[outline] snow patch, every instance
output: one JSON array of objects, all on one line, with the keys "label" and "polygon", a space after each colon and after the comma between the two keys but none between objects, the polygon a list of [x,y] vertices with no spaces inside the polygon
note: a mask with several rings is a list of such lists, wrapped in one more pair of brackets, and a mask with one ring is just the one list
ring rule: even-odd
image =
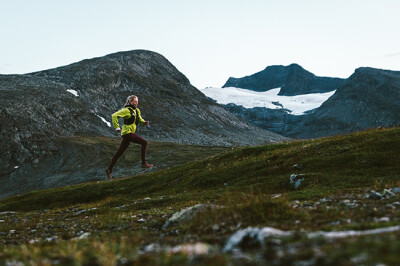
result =
[{"label": "snow patch", "polygon": [[223,104],[227,104],[231,103],[242,106],[246,108],[263,107],[270,109],[286,109],[290,111],[288,113],[295,115],[301,115],[308,111],[319,107],[329,98],[334,94],[336,90],[325,93],[316,93],[291,96],[282,96],[278,95],[281,88],[272,89],[265,92],[259,92],[233,87],[220,88],[208,87],[199,91],[203,92],[207,96],[217,101],[217,103]]},{"label": "snow patch", "polygon": [[107,124],[108,127],[111,127],[111,123],[109,122],[104,118],[96,114],[96,116],[100,118],[103,122]]},{"label": "snow patch", "polygon": [[68,89],[67,88],[67,92],[71,93],[72,94],[77,97],[78,97],[78,92],[76,90]]}]

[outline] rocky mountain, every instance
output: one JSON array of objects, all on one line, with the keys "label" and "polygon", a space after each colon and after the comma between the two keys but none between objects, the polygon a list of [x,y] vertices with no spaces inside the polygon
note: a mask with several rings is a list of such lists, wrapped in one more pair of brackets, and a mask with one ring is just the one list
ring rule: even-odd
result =
[{"label": "rocky mountain", "polygon": [[[140,127],[138,133],[150,140],[191,144],[224,146],[235,145],[250,145],[282,140],[281,136],[258,128],[242,121],[211,100],[191,85],[188,79],[181,73],[163,56],[154,52],[142,50],[121,52],[98,58],[89,59],[63,67],[22,75],[0,75],[0,128],[1,134],[0,177],[8,176],[13,172],[15,167],[31,163],[37,165],[60,153],[60,148],[54,138],[70,136],[94,136],[119,137],[110,123],[112,113],[120,109],[124,104],[127,96],[134,94],[139,96],[139,107],[144,118],[150,121],[150,127]],[[20,169],[20,174],[29,175],[29,169]]]},{"label": "rocky mountain", "polygon": [[369,128],[380,127],[390,127],[400,124],[400,71],[394,71],[369,68],[359,68],[355,72],[348,80],[346,84],[337,90],[335,94],[331,97],[318,108],[304,118],[301,123],[294,127],[288,135],[303,138],[311,138],[332,135],[347,133]]},{"label": "rocky mountain", "polygon": [[[263,107],[246,108],[242,106],[233,104],[232,103],[224,105],[227,110],[246,121],[264,129],[280,134],[284,136],[288,136],[295,126],[303,120],[305,116],[303,115],[292,115],[284,109],[271,109]],[[296,139],[297,135],[296,135],[291,136]]]},{"label": "rocky mountain", "polygon": [[353,132],[369,128],[380,127],[388,127],[400,124],[400,71],[394,71],[369,68],[358,68],[342,87],[338,88],[334,94],[319,107],[303,115],[297,116],[290,115],[283,109],[276,110],[264,108],[253,108],[247,109],[233,104],[225,105],[225,108],[243,119],[260,127],[289,137],[298,138],[313,138]]},{"label": "rocky mountain", "polygon": [[241,78],[236,78],[230,77],[223,87],[235,87],[258,91],[267,91],[276,88],[281,88],[279,95],[291,96],[296,95],[312,93],[322,93],[332,91],[340,87],[345,83],[345,79],[326,77],[319,77],[306,70],[297,64],[292,64],[287,66],[278,65],[266,67],[264,70],[249,76]]}]

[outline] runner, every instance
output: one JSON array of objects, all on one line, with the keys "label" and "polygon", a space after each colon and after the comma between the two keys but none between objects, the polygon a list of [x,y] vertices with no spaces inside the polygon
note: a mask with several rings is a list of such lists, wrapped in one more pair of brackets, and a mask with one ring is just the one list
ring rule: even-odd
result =
[{"label": "runner", "polygon": [[[140,110],[137,108],[138,104],[138,96],[132,95],[127,98],[126,102],[125,107],[120,110],[116,112],[112,115],[112,121],[115,128],[117,132],[121,132],[122,140],[119,149],[113,157],[109,166],[106,170],[106,173],[109,180],[113,179],[111,175],[113,167],[119,158],[129,146],[131,142],[133,142],[141,145],[141,159],[143,168],[150,168],[154,165],[147,163],[145,158],[147,143],[147,141],[135,133],[137,125],[139,124],[143,126],[149,125],[149,121],[145,121],[141,116]],[[124,118],[124,124],[121,131],[120,126],[119,128],[118,118]]]}]

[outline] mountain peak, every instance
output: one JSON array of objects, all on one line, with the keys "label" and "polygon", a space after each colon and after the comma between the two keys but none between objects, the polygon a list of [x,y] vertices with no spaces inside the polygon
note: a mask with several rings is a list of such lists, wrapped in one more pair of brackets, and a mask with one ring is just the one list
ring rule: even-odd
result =
[{"label": "mountain peak", "polygon": [[266,67],[264,70],[249,76],[241,78],[229,78],[223,87],[235,87],[258,91],[266,91],[281,87],[280,95],[290,96],[311,93],[322,93],[332,91],[343,85],[345,81],[344,79],[323,77],[318,77],[305,69],[296,63],[293,63],[287,66],[279,65],[274,65]]},{"label": "mountain peak", "polygon": [[287,66],[289,68],[300,69],[304,70],[304,68],[300,66],[300,65],[296,63],[293,63]]}]

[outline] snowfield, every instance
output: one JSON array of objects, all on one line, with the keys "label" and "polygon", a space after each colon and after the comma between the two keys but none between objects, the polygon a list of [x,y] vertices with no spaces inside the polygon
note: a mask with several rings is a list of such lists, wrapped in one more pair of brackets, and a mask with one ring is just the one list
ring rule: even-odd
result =
[{"label": "snowfield", "polygon": [[246,108],[261,107],[272,109],[288,109],[290,114],[295,115],[301,115],[305,112],[319,107],[324,102],[335,93],[336,90],[331,92],[307,94],[292,96],[282,96],[278,95],[281,88],[272,89],[265,92],[257,92],[245,89],[230,87],[222,88],[209,87],[199,90],[207,96],[217,101],[217,103],[223,104],[227,104],[231,103],[242,106]]}]

